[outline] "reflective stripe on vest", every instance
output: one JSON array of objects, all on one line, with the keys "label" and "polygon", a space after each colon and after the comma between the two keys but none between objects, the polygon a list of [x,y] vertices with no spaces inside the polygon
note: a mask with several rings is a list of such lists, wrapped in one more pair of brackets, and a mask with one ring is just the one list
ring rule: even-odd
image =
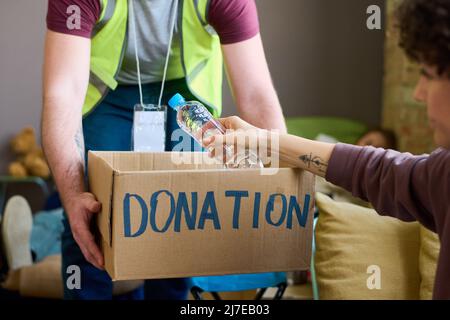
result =
[{"label": "reflective stripe on vest", "polygon": [[114,13],[114,12],[116,5],[116,0],[112,0],[106,1],[102,0],[102,12],[101,14],[98,22],[95,26],[93,30],[91,38],[95,37],[96,34],[101,31],[106,24],[110,21]]},{"label": "reflective stripe on vest", "polygon": [[[192,94],[200,101],[208,107],[215,117],[220,116],[221,112],[222,96],[222,84],[223,64],[219,37],[207,23],[205,26],[210,0],[181,0],[182,8],[182,16],[180,13],[179,26],[181,41],[181,50],[183,71],[185,73],[187,85]],[[186,31],[189,28],[190,32]]]}]

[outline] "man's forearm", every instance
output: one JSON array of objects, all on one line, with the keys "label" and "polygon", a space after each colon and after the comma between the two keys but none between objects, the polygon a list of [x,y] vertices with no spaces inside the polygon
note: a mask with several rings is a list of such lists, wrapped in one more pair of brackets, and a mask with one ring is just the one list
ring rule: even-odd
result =
[{"label": "man's forearm", "polygon": [[86,188],[84,180],[85,163],[84,152],[84,142],[81,123],[81,112],[72,111],[76,108],[65,108],[61,106],[67,105],[71,99],[65,99],[66,101],[59,99],[45,99],[44,104],[42,120],[42,135],[43,147],[56,184],[64,205],[68,205],[72,196],[84,192]]},{"label": "man's forearm", "polygon": [[270,130],[273,129],[277,130],[282,134],[288,133],[287,132],[285,121],[280,103],[274,89],[272,93],[265,92],[263,96],[259,93],[241,101],[237,101],[239,108],[241,118],[253,125],[257,127]]},{"label": "man's forearm", "polygon": [[277,129],[282,133],[286,133],[286,127],[282,111],[278,97],[272,81],[267,63],[261,38],[258,33],[256,36],[250,39],[236,43],[222,46],[226,69],[233,96],[235,100],[239,113],[240,117],[249,123],[257,127],[267,129]]}]

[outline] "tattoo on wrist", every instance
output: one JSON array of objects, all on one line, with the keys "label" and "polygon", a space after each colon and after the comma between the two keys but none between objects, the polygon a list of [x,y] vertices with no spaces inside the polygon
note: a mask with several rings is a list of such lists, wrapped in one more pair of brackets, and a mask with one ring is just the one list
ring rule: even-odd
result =
[{"label": "tattoo on wrist", "polygon": [[310,167],[316,168],[319,172],[324,173],[325,173],[328,166],[328,163],[327,163],[321,158],[310,153],[310,154],[303,155],[298,158],[305,164],[307,168],[312,168]]}]

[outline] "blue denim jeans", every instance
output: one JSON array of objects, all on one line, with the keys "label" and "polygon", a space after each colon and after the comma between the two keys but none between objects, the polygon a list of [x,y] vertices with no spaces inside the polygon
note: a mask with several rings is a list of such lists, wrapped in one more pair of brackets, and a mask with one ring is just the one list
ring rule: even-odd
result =
[{"label": "blue denim jeans", "polygon": [[[115,90],[110,92],[96,108],[83,119],[83,129],[85,142],[86,154],[88,150],[103,151],[131,151],[131,135],[133,120],[134,107],[139,101],[139,92],[137,86],[120,86]],[[73,238],[67,218],[63,220],[64,230],[62,237],[62,270],[64,290],[64,298],[69,299],[88,299],[103,300],[112,299],[112,281],[106,272],[98,269],[85,260],[80,249]],[[151,299],[180,300],[186,299],[190,283],[188,279],[163,279],[159,280],[147,280],[144,287],[122,297],[114,297],[114,299]],[[168,100],[178,91],[188,99],[194,99],[187,87],[184,79],[167,82],[162,104],[167,105]],[[179,127],[176,122],[175,111],[168,108],[166,131],[166,151],[171,151],[179,141],[171,141],[171,133]],[[81,270],[81,289],[68,289],[66,285],[67,279],[71,275],[66,272],[69,265],[78,265]],[[157,104],[161,83],[144,85],[143,89],[144,103]],[[192,150],[201,150],[200,146],[191,140]],[[181,139],[191,139],[186,136]]]},{"label": "blue denim jeans", "polygon": [[64,216],[62,207],[54,210],[40,211],[33,215],[33,225],[30,240],[30,244],[31,250],[34,256],[34,262],[39,262],[48,256],[61,254],[61,236],[63,229],[62,221]]}]

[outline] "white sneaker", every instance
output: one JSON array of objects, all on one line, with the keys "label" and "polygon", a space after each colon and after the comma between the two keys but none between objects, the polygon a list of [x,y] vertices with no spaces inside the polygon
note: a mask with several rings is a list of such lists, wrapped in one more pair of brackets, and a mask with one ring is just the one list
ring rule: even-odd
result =
[{"label": "white sneaker", "polygon": [[30,248],[30,239],[33,221],[32,216],[32,212],[26,199],[21,196],[14,196],[8,200],[5,208],[1,229],[2,241],[8,266],[10,270],[15,270],[27,266],[32,265],[32,256]]}]

